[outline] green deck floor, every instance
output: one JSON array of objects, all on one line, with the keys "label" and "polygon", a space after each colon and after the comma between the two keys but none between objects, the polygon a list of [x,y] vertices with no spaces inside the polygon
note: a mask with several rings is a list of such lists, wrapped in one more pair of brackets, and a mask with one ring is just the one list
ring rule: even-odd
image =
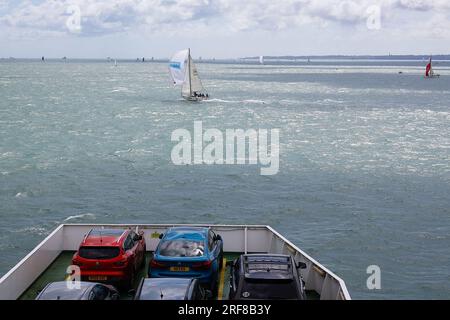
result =
[{"label": "green deck floor", "polygon": [[[34,282],[20,297],[21,300],[34,300],[38,294],[49,282],[62,281],[67,277],[66,269],[71,263],[71,261],[74,251],[63,251],[53,262]],[[220,279],[218,297],[219,300],[225,300],[228,298],[229,288],[230,267],[226,267],[226,262],[236,259],[239,255],[239,253],[224,253],[224,268],[220,273]],[[148,252],[146,256],[146,266],[140,270],[139,275],[136,280],[135,287],[138,285],[141,278],[147,276],[147,271],[148,263],[151,259],[152,253]],[[315,293],[307,292],[308,299],[317,299],[318,295]],[[123,293],[121,299],[127,300],[132,298],[127,293]]]}]

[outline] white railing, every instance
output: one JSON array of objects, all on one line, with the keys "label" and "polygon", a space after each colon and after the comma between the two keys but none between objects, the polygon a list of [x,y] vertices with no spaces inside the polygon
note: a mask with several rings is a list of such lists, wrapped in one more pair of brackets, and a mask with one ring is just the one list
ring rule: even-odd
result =
[{"label": "white railing", "polygon": [[18,299],[20,296],[58,256],[61,253],[62,249],[64,226],[60,225],[14,267],[0,279],[0,300],[11,300]]},{"label": "white railing", "polygon": [[321,300],[352,300],[343,280],[293,244],[282,236],[275,230],[269,226],[267,228],[271,231],[272,235],[268,252],[273,253],[291,254],[298,263],[300,261],[306,263],[307,268],[300,271],[305,282],[306,289],[315,291],[319,294]]}]

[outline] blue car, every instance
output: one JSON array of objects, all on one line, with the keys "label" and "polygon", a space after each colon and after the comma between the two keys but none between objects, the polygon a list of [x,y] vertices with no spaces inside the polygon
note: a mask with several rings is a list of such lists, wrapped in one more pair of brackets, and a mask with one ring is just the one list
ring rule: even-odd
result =
[{"label": "blue car", "polygon": [[223,242],[221,236],[214,233],[211,228],[201,227],[174,227],[167,230],[165,234],[160,235],[160,241],[155,251],[149,266],[149,278],[156,278],[172,277],[183,278],[196,278],[215,295],[216,293],[219,275],[219,271],[222,267],[223,255]]}]

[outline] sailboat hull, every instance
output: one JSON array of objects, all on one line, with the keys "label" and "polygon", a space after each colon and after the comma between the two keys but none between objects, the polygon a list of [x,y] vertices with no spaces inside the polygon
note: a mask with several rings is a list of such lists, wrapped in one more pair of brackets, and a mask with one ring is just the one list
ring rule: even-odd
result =
[{"label": "sailboat hull", "polygon": [[192,96],[190,97],[183,97],[184,99],[188,101],[197,102],[209,99],[206,97],[196,97]]}]

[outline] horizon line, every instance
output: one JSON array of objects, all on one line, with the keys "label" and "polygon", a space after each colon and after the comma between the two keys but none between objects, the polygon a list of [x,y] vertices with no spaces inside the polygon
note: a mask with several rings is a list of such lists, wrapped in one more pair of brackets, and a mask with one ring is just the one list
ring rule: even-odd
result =
[{"label": "horizon line", "polygon": [[[382,54],[330,54],[308,55],[291,55],[287,54],[283,55],[264,55],[227,58],[203,57],[200,56],[195,59],[209,61],[214,60],[219,61],[242,60],[259,59],[261,56],[269,60],[280,59],[284,60],[303,59],[323,59],[328,58],[343,59],[347,58],[372,59],[381,59],[381,58],[393,60],[401,58],[411,60],[414,58],[418,58],[422,59],[426,57],[434,57],[447,58],[444,60],[450,60],[450,53],[445,54]],[[66,56],[60,57],[48,57],[44,55],[42,56],[32,57],[16,57],[12,56],[6,57],[0,57],[0,60],[41,60],[43,56],[46,60],[109,60],[143,61],[141,60],[144,58],[145,62],[158,61],[165,61],[170,60],[170,57],[96,57],[70,57]]]}]

